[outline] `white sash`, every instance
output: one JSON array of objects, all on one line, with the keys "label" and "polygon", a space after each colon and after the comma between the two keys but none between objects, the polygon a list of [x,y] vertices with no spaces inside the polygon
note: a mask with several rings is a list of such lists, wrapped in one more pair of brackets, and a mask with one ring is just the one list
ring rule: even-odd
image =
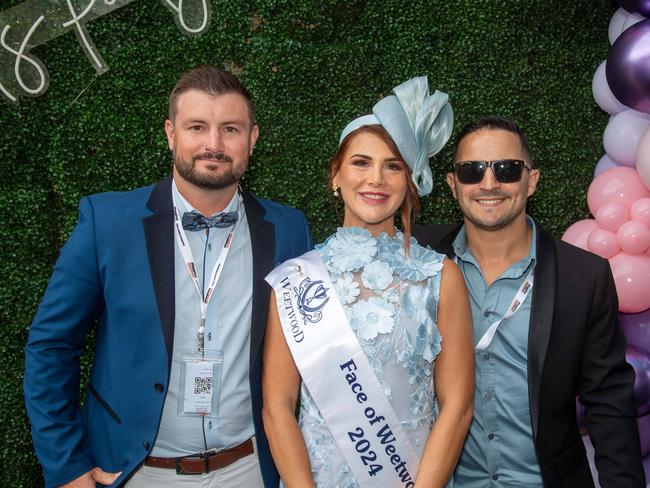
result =
[{"label": "white sash", "polygon": [[297,367],[331,433],[361,487],[413,488],[418,471],[420,460],[377,378],[350,325],[325,267],[317,251],[311,251],[298,258],[286,261],[265,278],[274,289],[283,332]]}]

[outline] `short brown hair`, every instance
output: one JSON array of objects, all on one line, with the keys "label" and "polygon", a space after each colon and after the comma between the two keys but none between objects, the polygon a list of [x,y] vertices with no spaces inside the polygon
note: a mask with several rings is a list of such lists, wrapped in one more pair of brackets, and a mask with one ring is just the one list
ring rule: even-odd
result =
[{"label": "short brown hair", "polygon": [[352,139],[357,135],[361,133],[369,133],[377,136],[385,143],[394,155],[404,162],[407,186],[407,190],[404,201],[400,207],[400,213],[403,229],[405,250],[408,251],[409,247],[411,232],[411,225],[420,209],[420,203],[417,189],[412,180],[411,171],[401,154],[397,146],[383,127],[379,125],[363,126],[353,131],[344,138],[336,152],[329,161],[328,170],[328,187],[332,188],[333,180],[340,168],[343,161],[343,156],[347,150]]},{"label": "short brown hair", "polygon": [[256,115],[255,106],[251,96],[247,90],[239,80],[229,72],[211,65],[200,65],[184,73],[179,79],[170,94],[168,105],[168,117],[173,123],[175,118],[177,107],[177,100],[180,95],[189,90],[195,90],[210,95],[223,95],[229,93],[236,93],[245,98],[248,106],[251,125],[255,125],[256,121]]}]

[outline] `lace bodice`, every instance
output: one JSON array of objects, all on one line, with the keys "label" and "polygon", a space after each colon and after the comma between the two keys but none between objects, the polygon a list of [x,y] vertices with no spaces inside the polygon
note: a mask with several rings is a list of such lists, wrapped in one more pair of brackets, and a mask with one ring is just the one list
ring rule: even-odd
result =
[{"label": "lace bodice", "polygon": [[[327,268],[351,326],[377,377],[417,452],[422,453],[428,434],[437,414],[433,375],[435,358],[441,348],[441,337],[435,324],[440,285],[440,273],[443,266],[443,255],[420,246],[411,238],[409,257],[404,255],[402,233],[393,237],[383,234],[375,239],[366,229],[345,227],[316,247]],[[319,488],[356,487],[357,483],[338,448],[304,382],[301,388],[301,402],[299,423],[306,445],[315,482]]]}]

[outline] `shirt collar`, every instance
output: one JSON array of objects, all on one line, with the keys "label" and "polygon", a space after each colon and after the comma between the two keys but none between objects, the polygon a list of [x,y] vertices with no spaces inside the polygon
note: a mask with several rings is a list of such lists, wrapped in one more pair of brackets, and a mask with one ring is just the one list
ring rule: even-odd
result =
[{"label": "shirt collar", "polygon": [[[521,274],[532,265],[534,265],[536,260],[537,234],[536,224],[530,216],[526,214],[526,222],[532,231],[531,242],[528,254],[525,258],[515,263],[504,273],[504,277],[511,274],[517,275]],[[455,255],[459,260],[472,263],[481,269],[467,244],[467,237],[465,225],[463,225],[453,242],[453,247]]]},{"label": "shirt collar", "polygon": [[[178,189],[175,181],[173,178],[172,183],[172,191],[179,210],[179,214],[181,215],[186,212],[196,211],[199,213],[183,196]],[[239,202],[241,197],[239,189],[235,194],[224,209],[220,212],[215,213],[214,215],[225,212],[238,211]]]}]

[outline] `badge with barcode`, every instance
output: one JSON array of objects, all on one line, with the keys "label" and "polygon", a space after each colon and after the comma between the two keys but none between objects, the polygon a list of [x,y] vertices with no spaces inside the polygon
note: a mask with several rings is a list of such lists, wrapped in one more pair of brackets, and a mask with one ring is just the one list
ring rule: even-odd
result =
[{"label": "badge with barcode", "polygon": [[184,357],[182,362],[180,380],[178,414],[186,416],[217,417],[217,404],[223,358],[222,351],[206,351],[206,355],[199,357],[193,355]]}]

